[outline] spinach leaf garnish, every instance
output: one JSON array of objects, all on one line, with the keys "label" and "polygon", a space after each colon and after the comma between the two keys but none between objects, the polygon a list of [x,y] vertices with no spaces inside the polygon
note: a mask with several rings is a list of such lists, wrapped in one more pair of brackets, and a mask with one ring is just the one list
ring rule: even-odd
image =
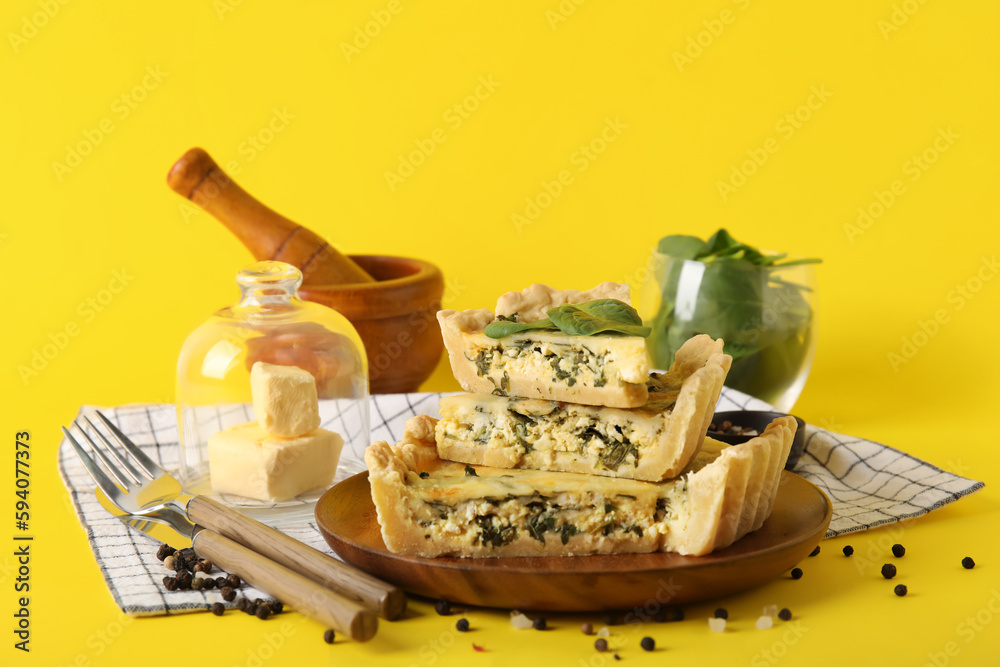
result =
[{"label": "spinach leaf garnish", "polygon": [[484,330],[486,336],[496,339],[529,330],[557,330],[569,335],[589,336],[601,333],[618,333],[635,336],[644,337],[649,335],[651,328],[643,326],[641,318],[633,307],[619,300],[611,299],[599,299],[579,304],[564,304],[547,311],[548,317],[534,322],[520,322],[503,319],[490,323]]}]

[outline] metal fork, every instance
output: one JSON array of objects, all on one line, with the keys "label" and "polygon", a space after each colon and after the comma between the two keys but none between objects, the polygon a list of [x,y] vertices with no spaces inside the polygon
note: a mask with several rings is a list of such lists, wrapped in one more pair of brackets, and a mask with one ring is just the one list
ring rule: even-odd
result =
[{"label": "metal fork", "polygon": [[206,496],[185,494],[180,483],[139,448],[99,410],[96,415],[125,452],[120,451],[86,415],[85,420],[97,437],[92,437],[82,423],[74,423],[95,456],[104,465],[103,469],[66,427],[61,428],[86,470],[111,503],[129,515],[162,519],[175,526],[196,524],[215,532],[313,581],[323,585],[349,600],[389,620],[397,618],[405,611],[406,597],[403,591],[346,564],[226,506]]}]

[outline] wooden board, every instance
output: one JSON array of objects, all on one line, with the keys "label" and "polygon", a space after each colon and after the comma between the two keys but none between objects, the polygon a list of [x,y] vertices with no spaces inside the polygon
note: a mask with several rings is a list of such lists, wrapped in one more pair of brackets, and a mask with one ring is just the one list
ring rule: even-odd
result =
[{"label": "wooden board", "polygon": [[526,610],[575,611],[616,610],[689,603],[719,597],[750,589],[780,576],[806,557],[822,539],[832,518],[832,506],[821,490],[797,475],[784,470],[772,515],[761,528],[726,548],[700,558],[667,553],[608,555],[579,557],[471,558],[419,558],[390,553],[384,545],[370,493],[367,472],[356,475],[334,486],[321,497],[316,506],[316,521],[326,541],[344,561],[415,594],[470,605]]}]

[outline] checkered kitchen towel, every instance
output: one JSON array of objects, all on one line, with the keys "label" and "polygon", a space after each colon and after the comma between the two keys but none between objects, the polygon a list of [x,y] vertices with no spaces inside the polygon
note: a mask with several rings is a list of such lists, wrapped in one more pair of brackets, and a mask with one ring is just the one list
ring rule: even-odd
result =
[{"label": "checkered kitchen towel", "polygon": [[[826,537],[862,530],[924,514],[982,488],[984,483],[959,477],[890,447],[864,439],[838,434],[809,425],[806,434],[806,447],[795,471],[825,491],[833,503],[833,519]],[[58,460],[59,470],[110,591],[118,605],[129,615],[157,615],[203,610],[213,602],[222,602],[219,591],[166,591],[160,582],[166,571],[155,557],[158,542],[109,515],[96,500],[94,485],[65,439],[60,446]],[[176,469],[178,457],[176,411],[171,404],[114,408],[104,412],[136,443],[168,470]],[[371,439],[397,442],[402,436],[406,420],[417,414],[437,415],[439,393],[376,395],[371,398]],[[717,410],[768,410],[768,404],[725,387]],[[314,523],[282,528],[289,535],[327,553],[331,553]],[[360,452],[344,450],[341,461],[348,468],[364,465]],[[269,599],[267,595],[244,585],[243,594],[248,597]],[[80,414],[91,413],[91,408],[85,407]],[[344,470],[337,480],[350,474]]]}]

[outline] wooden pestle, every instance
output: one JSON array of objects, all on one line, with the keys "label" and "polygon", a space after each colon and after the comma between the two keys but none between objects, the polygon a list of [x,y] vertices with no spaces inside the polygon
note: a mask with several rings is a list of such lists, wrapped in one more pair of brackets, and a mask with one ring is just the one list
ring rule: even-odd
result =
[{"label": "wooden pestle", "polygon": [[339,252],[321,237],[263,205],[238,185],[222,170],[205,150],[196,147],[189,150],[173,165],[167,177],[169,188],[189,199],[224,224],[250,251],[257,260],[281,260],[302,270],[304,285],[332,285],[376,282],[373,278],[352,260]]}]

